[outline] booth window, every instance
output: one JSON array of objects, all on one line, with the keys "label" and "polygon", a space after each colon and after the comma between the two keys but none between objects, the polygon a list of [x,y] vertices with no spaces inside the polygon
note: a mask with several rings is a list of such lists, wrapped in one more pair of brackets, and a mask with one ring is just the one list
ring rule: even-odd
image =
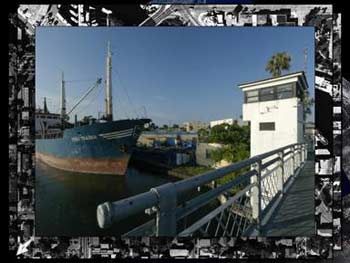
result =
[{"label": "booth window", "polygon": [[293,84],[286,84],[277,87],[277,99],[282,99],[289,98],[293,97]]},{"label": "booth window", "polygon": [[270,88],[265,88],[260,90],[260,95],[259,93],[260,99],[260,101],[264,101],[273,100],[275,99],[275,95],[274,88],[272,87]]},{"label": "booth window", "polygon": [[246,94],[246,103],[254,102],[258,102],[259,96],[258,98],[259,92],[258,90],[251,90],[253,91],[248,91],[244,94]]},{"label": "booth window", "polygon": [[261,122],[260,121],[259,126],[260,131],[268,131],[275,130],[275,122]]}]

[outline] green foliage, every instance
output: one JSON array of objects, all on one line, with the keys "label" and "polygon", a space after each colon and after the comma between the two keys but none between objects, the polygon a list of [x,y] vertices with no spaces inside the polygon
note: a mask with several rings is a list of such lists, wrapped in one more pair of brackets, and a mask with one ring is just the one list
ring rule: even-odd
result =
[{"label": "green foliage", "polygon": [[230,124],[220,124],[222,125],[217,125],[212,128],[208,141],[211,143],[217,143],[224,144],[224,146],[218,149],[211,152],[211,157],[214,161],[218,162],[222,160],[225,160],[229,162],[237,162],[245,159],[249,157],[250,139],[250,130],[249,126],[240,126],[237,124],[228,125]]},{"label": "green foliage", "polygon": [[199,129],[197,133],[198,133],[198,138],[200,142],[207,142],[208,140],[209,133],[209,129],[206,129],[202,128],[200,129]]},{"label": "green foliage", "polygon": [[[250,126],[240,126],[237,124],[228,125],[230,124],[222,124],[214,126],[211,130],[202,129],[198,131],[199,136],[206,136],[208,143],[217,143],[224,144],[223,147],[216,150],[211,151],[211,157],[214,161],[218,162],[222,160],[225,160],[232,163],[241,161],[245,159],[249,158],[250,152]],[[213,168],[202,166],[180,166],[173,169],[173,172],[188,176],[192,176],[204,173],[208,171],[213,170]],[[221,185],[233,180],[238,176],[242,174],[243,171],[238,171],[229,174],[217,180],[216,179],[217,185]],[[231,194],[237,193],[241,188],[241,186],[238,186],[230,190]]]},{"label": "green foliage", "polygon": [[[212,127],[208,141],[214,143],[220,143],[225,145],[223,147],[218,149],[211,152],[211,158],[216,162],[223,160],[233,163],[241,161],[250,157],[250,126],[242,126],[242,127],[237,124],[230,125],[228,124],[223,124]],[[217,184],[220,185],[225,184],[233,180],[238,176],[242,174],[245,171],[236,171],[238,172],[233,172],[217,180]],[[234,194],[240,191],[241,187],[237,186],[229,191]]]},{"label": "green foliage", "polygon": [[242,126],[242,127],[237,124],[231,124],[233,125],[225,124],[220,124],[222,125],[217,125],[212,128],[210,132],[210,135],[208,141],[211,143],[232,144],[234,145],[239,142],[245,144],[249,144],[250,136],[250,130],[249,126]]},{"label": "green foliage", "polygon": [[210,155],[211,159],[215,161],[215,162],[219,162],[219,161],[223,160],[223,151],[222,149],[218,149],[216,150],[212,150],[210,153]]},{"label": "green foliage", "polygon": [[202,128],[198,130],[198,136],[208,136],[209,134],[209,130],[207,129]]},{"label": "green foliage", "polygon": [[283,70],[289,70],[290,66],[291,58],[286,52],[280,52],[282,53],[277,53],[272,56],[268,62],[266,66],[265,70],[270,72],[270,73],[273,77],[277,77],[281,76]]},{"label": "green foliage", "polygon": [[[265,70],[270,72],[270,74],[274,77],[278,77],[282,75],[282,71],[287,70],[289,70],[291,65],[291,56],[285,52],[281,52],[273,55],[268,62],[266,66]],[[306,119],[307,115],[311,114],[311,108],[314,103],[314,100],[309,96],[309,92],[306,90],[301,94],[302,98],[302,102],[304,107],[304,119]]]},{"label": "green foliage", "polygon": [[[185,165],[183,166],[179,166],[173,169],[172,168],[172,172],[184,175],[184,176],[189,177],[204,173],[209,171],[214,170],[213,168],[204,166],[189,166]],[[225,184],[231,181],[237,177],[238,176],[244,173],[244,171],[247,171],[247,169],[241,170],[243,171],[234,172],[230,173],[219,179],[216,182],[218,186]],[[234,194],[238,192],[243,188],[240,186],[238,186],[231,189],[230,190],[230,194]]]},{"label": "green foliage", "polygon": [[307,115],[311,114],[311,108],[314,103],[314,99],[309,96],[309,91],[307,90],[302,90],[301,96],[301,100],[303,104],[304,112],[303,111],[304,120],[306,120]]},{"label": "green foliage", "polygon": [[[218,186],[225,184],[233,180],[239,176],[243,174],[249,170],[249,168],[244,168],[246,169],[242,169],[242,170],[230,173],[221,178],[216,181]],[[238,185],[237,187],[231,188],[229,192],[232,194],[236,194],[237,193],[244,188],[242,185]]]},{"label": "green foliage", "polygon": [[237,172],[233,172],[231,173],[230,173],[221,178],[216,181],[218,185],[226,184],[227,183],[231,181],[237,177],[238,176]]},{"label": "green foliage", "polygon": [[192,176],[207,172],[208,171],[213,170],[213,168],[204,166],[179,166],[171,170],[173,171],[173,172],[181,174],[188,176]]}]

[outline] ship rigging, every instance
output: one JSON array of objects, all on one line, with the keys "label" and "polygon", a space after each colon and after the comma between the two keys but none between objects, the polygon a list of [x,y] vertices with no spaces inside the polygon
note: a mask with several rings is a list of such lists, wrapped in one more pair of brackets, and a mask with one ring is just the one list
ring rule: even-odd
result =
[{"label": "ship rigging", "polygon": [[50,124],[44,118],[52,119],[45,105],[46,112],[42,116],[41,123],[46,125],[36,125],[36,127],[44,127],[40,136],[37,136],[36,145],[36,157],[51,166],[60,169],[68,171],[83,173],[114,174],[125,175],[131,154],[144,126],[151,123],[151,119],[135,119],[113,120],[112,105],[112,83],[111,74],[112,64],[110,42],[108,42],[106,62],[106,111],[104,116],[98,120],[84,117],[83,120],[78,122],[76,116],[74,125],[69,122],[68,114],[71,114],[92,91],[101,84],[102,79],[98,78],[94,85],[88,89],[69,111],[66,110],[65,83],[63,72],[61,82],[61,93],[60,114],[55,114],[56,126],[58,120],[61,127],[60,131],[54,134],[50,133]]}]

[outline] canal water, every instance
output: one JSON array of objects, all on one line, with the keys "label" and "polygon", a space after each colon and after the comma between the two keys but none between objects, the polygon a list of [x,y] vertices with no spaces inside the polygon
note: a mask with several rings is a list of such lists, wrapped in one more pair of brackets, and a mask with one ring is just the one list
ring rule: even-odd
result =
[{"label": "canal water", "polygon": [[155,175],[141,171],[133,167],[129,167],[126,176],[90,174],[82,174],[63,171],[50,167],[39,161],[36,164],[35,185],[35,234],[38,236],[94,236],[98,235],[109,236],[119,236],[137,225],[150,219],[144,213],[115,224],[111,228],[105,229],[100,229],[97,224],[96,211],[98,204],[108,201],[115,201],[140,193],[147,191],[152,187],[160,185],[170,181],[175,181],[179,179],[167,176]]}]

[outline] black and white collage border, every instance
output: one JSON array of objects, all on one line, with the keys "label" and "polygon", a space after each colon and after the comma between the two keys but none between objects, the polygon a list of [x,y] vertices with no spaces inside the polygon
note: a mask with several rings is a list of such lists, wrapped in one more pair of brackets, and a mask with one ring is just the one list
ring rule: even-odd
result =
[{"label": "black and white collage border", "polygon": [[[340,164],[339,144],[338,128],[341,123],[337,118],[339,110],[339,97],[341,93],[341,84],[340,43],[341,30],[340,14],[333,14],[331,5],[280,6],[276,5],[244,5],[240,8],[249,22],[242,26],[270,26],[263,17],[281,15],[286,18],[274,26],[310,26],[315,27],[315,114],[316,121],[315,148],[315,203],[323,202],[324,210],[318,208],[315,204],[316,224],[316,237],[276,238],[261,238],[263,243],[275,243],[281,240],[289,240],[293,249],[302,253],[307,257],[310,246],[319,252],[319,257],[332,257],[332,249],[341,249],[340,233],[341,225],[338,219],[341,214],[339,207],[339,180],[336,172]],[[35,179],[34,140],[35,84],[34,80],[35,68],[35,26],[106,26],[106,11],[109,7],[94,5],[19,5],[17,14],[10,15],[10,27],[12,26],[11,42],[9,44],[9,107],[10,111],[9,126],[10,151],[9,176],[9,194],[10,250],[21,256],[26,255],[28,244],[36,240],[35,233],[34,213],[35,209],[35,192],[34,185]],[[140,24],[139,18],[131,19],[125,22],[117,19],[118,25],[133,26]],[[206,5],[208,10],[219,10],[223,5]],[[254,239],[238,239],[241,242],[247,244],[252,243]],[[180,19],[186,20],[186,25],[192,26],[190,17]],[[238,5],[230,5],[232,10],[237,10]],[[333,196],[332,200],[326,200],[329,195]],[[181,5],[181,8],[190,8],[190,6]],[[318,116],[322,116],[322,121],[318,120]],[[172,241],[166,238],[165,243]],[[147,5],[143,8],[152,8]],[[177,12],[175,7],[172,12]],[[115,4],[114,8],[119,9]]]},{"label": "black and white collage border", "polygon": [[332,189],[333,197],[333,237],[334,243],[333,250],[341,250],[342,246],[342,230],[341,226],[342,218],[342,204],[341,181],[342,152],[342,83],[341,50],[341,33],[342,29],[341,24],[341,14],[334,14],[333,21],[333,33],[332,37],[333,43],[333,86],[332,90],[333,104],[333,151],[334,155],[333,174],[333,185]]}]

